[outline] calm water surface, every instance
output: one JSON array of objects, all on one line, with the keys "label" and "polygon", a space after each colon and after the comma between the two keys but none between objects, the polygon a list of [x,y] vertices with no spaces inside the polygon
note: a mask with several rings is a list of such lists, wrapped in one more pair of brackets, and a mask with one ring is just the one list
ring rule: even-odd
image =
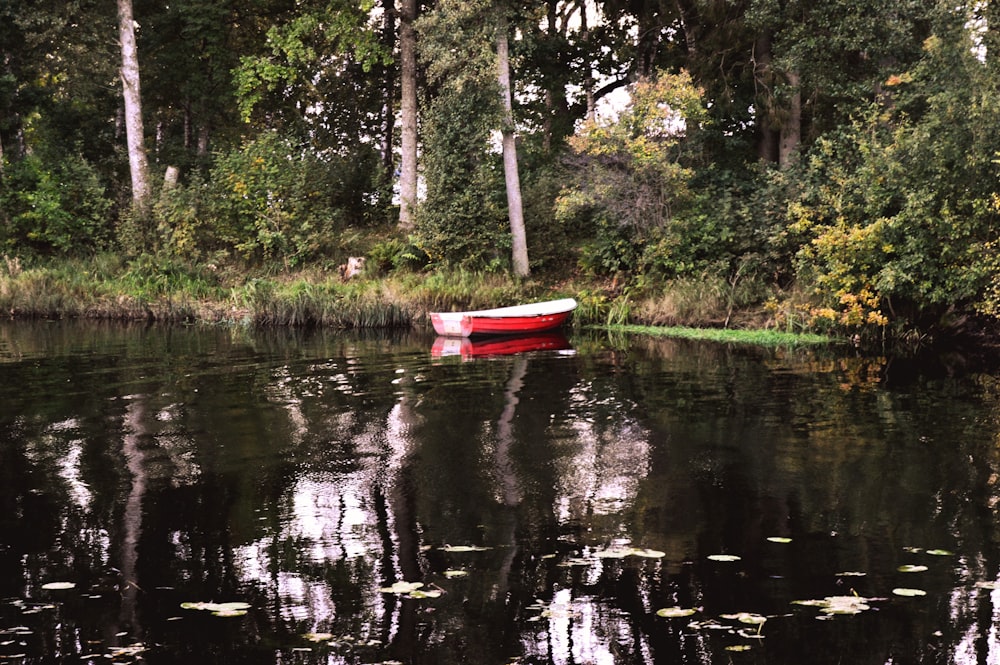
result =
[{"label": "calm water surface", "polygon": [[1000,663],[1000,386],[999,373],[942,363],[920,368],[844,355],[746,349],[668,341],[572,338],[572,347],[493,357],[432,356],[433,337],[414,333],[387,336],[44,323],[0,324],[0,660],[15,662],[288,663]]}]

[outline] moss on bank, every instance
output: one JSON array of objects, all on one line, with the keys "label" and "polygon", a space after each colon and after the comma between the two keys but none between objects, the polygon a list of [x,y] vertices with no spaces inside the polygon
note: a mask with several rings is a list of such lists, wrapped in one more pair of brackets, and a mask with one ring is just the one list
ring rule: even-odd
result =
[{"label": "moss on bank", "polygon": [[771,347],[796,347],[831,344],[838,341],[834,338],[828,336],[806,333],[791,333],[767,329],[757,330],[705,328],[694,328],[679,326],[671,326],[665,327],[637,325],[611,325],[603,328],[615,333],[638,334],[666,337]]}]

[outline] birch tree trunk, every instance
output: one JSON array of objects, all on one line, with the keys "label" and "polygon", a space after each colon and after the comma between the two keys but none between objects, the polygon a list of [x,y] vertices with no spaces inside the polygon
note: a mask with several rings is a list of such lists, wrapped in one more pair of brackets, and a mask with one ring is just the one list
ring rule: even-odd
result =
[{"label": "birch tree trunk", "polygon": [[125,112],[126,137],[129,157],[133,205],[138,212],[143,213],[148,210],[151,200],[151,190],[143,129],[139,66],[132,6],[132,0],[117,0],[121,50],[122,58],[121,74]]},{"label": "birch tree trunk", "polygon": [[509,219],[512,238],[512,260],[515,276],[526,277],[530,274],[517,160],[516,139],[513,115],[508,44],[506,21],[498,20],[497,39],[498,70],[503,106],[502,144]]},{"label": "birch tree trunk", "polygon": [[412,230],[415,224],[414,213],[417,201],[418,170],[418,127],[416,35],[413,23],[416,19],[417,7],[417,0],[402,0],[400,23],[401,91],[401,143],[400,206],[399,229]]}]

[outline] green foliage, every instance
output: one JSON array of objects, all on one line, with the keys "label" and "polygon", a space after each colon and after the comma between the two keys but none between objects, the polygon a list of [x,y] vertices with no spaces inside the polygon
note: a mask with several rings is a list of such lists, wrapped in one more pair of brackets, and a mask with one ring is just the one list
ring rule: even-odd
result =
[{"label": "green foliage", "polygon": [[594,241],[583,250],[582,267],[599,275],[638,269],[645,245],[660,245],[660,251],[668,250],[673,237],[684,236],[685,229],[677,226],[678,212],[690,204],[693,198],[689,186],[693,174],[688,136],[697,131],[706,118],[699,91],[685,72],[679,75],[661,74],[656,80],[642,81],[631,88],[631,104],[617,119],[586,123],[570,141],[574,156],[569,165],[571,184],[565,187],[556,202],[556,219],[563,225],[593,231]]},{"label": "green foliage", "polygon": [[218,276],[210,267],[197,265],[143,253],[127,263],[124,270],[116,274],[114,279],[121,292],[143,300],[153,300],[165,296],[180,296],[184,298],[218,298],[221,292]]},{"label": "green foliage", "polygon": [[426,198],[418,210],[416,236],[421,247],[433,262],[495,269],[504,267],[510,254],[510,234],[507,220],[503,176],[499,155],[490,148],[490,129],[499,125],[498,118],[499,94],[495,86],[485,82],[480,85],[468,85],[464,91],[446,90],[433,102],[424,131],[424,174],[427,190]]},{"label": "green foliage", "polygon": [[[211,175],[213,191],[210,204],[213,228],[209,232],[214,239],[250,261],[277,261],[287,266],[295,266],[306,260],[336,254],[339,237],[350,222],[363,221],[366,205],[359,198],[369,188],[357,179],[367,177],[363,163],[350,163],[335,156],[323,157],[273,132],[267,132],[237,150],[220,156]],[[187,233],[170,235],[169,245],[176,249],[185,249],[188,236],[198,236],[204,224],[198,220],[199,210],[195,205]],[[181,194],[172,199],[181,206],[170,214],[184,215],[190,208]]]},{"label": "green foliage", "polygon": [[267,32],[265,49],[259,53],[244,55],[234,72],[239,108],[244,119],[271,128],[282,126],[299,132],[305,128],[312,135],[323,134],[313,140],[325,146],[349,136],[351,144],[361,140],[357,133],[359,129],[375,132],[379,127],[370,121],[383,101],[378,82],[368,80],[367,75],[375,69],[391,63],[391,53],[381,42],[378,34],[370,23],[370,15],[374,4],[371,0],[355,3],[338,0],[310,6],[306,3],[286,21],[271,27]]},{"label": "green foliage", "polygon": [[368,265],[373,266],[378,273],[383,274],[398,270],[416,270],[426,265],[427,256],[414,242],[397,238],[388,238],[374,244],[366,256]]},{"label": "green foliage", "polygon": [[30,157],[7,166],[0,177],[0,246],[4,253],[19,254],[32,252],[43,255],[66,255],[98,250],[106,246],[111,238],[110,202],[95,169],[79,155],[69,155],[53,166],[44,164],[39,158]]},{"label": "green foliage", "polygon": [[1000,89],[987,64],[975,58],[961,17],[952,17],[952,21],[938,26],[939,34],[927,41],[924,60],[918,66],[891,79],[896,106],[875,108],[864,118],[821,140],[811,153],[802,196],[790,206],[790,229],[804,238],[799,255],[801,277],[812,280],[824,304],[814,315],[848,326],[885,325],[890,319],[927,326],[938,325],[954,307],[967,308],[982,298],[992,271],[988,248],[996,241],[1000,216],[996,201],[1000,173],[994,160],[1000,141],[995,119],[1000,110]]}]

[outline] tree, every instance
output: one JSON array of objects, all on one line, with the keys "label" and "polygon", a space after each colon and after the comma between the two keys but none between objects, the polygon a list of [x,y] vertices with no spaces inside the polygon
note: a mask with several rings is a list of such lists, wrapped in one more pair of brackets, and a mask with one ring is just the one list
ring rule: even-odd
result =
[{"label": "tree", "polygon": [[415,22],[417,17],[417,0],[402,0],[400,35],[400,57],[401,99],[400,112],[402,125],[401,130],[400,208],[399,227],[405,231],[413,230],[415,223],[415,212],[418,190],[418,119],[417,96],[417,58]]},{"label": "tree", "polygon": [[502,129],[502,147],[509,220],[512,242],[512,261],[514,273],[517,277],[526,277],[530,274],[517,159],[516,138],[512,105],[512,94],[510,76],[510,63],[508,47],[507,22],[502,16],[502,8],[498,13],[496,32],[498,79],[503,110]]},{"label": "tree", "polygon": [[574,154],[570,158],[570,179],[556,203],[556,217],[562,223],[585,227],[590,225],[595,246],[589,251],[593,258],[590,266],[596,273],[614,273],[635,268],[643,245],[672,232],[671,227],[676,215],[691,199],[689,185],[694,172],[684,158],[689,137],[708,119],[702,104],[702,92],[693,85],[689,74],[683,72],[676,75],[663,73],[654,79],[642,80],[630,88],[631,102],[616,119],[600,120],[585,123],[570,142]]},{"label": "tree", "polygon": [[133,17],[132,0],[117,0],[119,31],[122,62],[121,71],[126,131],[132,188],[132,201],[134,210],[141,216],[148,212],[151,202],[151,190],[143,124],[138,53],[135,32],[136,23]]}]

